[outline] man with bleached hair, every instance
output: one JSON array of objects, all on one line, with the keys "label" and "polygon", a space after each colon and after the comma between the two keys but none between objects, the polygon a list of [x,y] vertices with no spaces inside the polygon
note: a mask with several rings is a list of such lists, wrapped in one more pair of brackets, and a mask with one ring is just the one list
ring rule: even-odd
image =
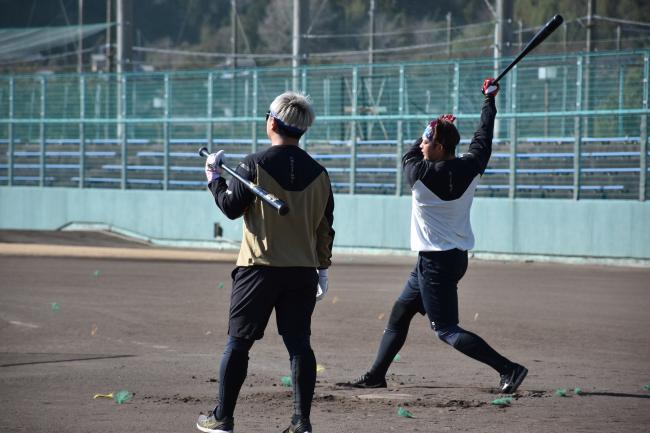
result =
[{"label": "man with bleached hair", "polygon": [[232,433],[234,428],[234,411],[239,392],[247,374],[249,352],[255,341],[261,339],[271,314],[275,308],[277,326],[290,356],[291,374],[294,398],[294,414],[285,433],[311,433],[310,413],[316,378],[316,360],[310,344],[311,318],[315,305],[326,293],[333,240],[333,196],[327,171],[298,146],[300,138],[313,123],[315,115],[308,97],[296,92],[285,92],[274,99],[266,116],[266,132],[271,141],[269,148],[247,156],[236,169],[239,175],[258,184],[288,204],[289,212],[284,217],[273,211],[240,182],[233,179],[228,185],[223,178],[220,164],[224,159],[223,149],[208,156],[205,169],[208,185],[218,207],[230,220],[244,216],[244,231],[238,260],[232,274],[232,287],[228,329],[228,339],[221,362],[217,407],[206,415],[201,415],[197,422],[197,429],[211,433]]}]

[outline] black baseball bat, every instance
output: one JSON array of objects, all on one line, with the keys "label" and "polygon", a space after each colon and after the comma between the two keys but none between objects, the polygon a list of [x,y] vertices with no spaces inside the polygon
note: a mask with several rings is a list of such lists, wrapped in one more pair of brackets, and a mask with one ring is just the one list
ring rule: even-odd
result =
[{"label": "black baseball bat", "polygon": [[537,32],[520,53],[494,81],[493,84],[498,83],[500,79],[504,76],[522,59],[550,35],[562,24],[563,20],[562,15],[556,15],[550,20]]},{"label": "black baseball bat", "polygon": [[[239,175],[231,168],[221,162],[219,165],[222,168],[232,176],[242,183],[257,196],[269,205],[276,209],[280,215],[286,215],[289,211],[288,205],[282,200],[267,191],[267,190],[251,181],[244,178]],[[205,147],[201,147],[199,150],[199,155],[205,157],[209,156],[209,150]]]}]

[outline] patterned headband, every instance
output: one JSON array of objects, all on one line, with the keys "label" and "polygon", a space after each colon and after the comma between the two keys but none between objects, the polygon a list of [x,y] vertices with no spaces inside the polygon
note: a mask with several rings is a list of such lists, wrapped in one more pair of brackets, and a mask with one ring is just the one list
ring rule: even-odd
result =
[{"label": "patterned headband", "polygon": [[431,121],[424,130],[422,137],[424,139],[426,139],[432,142],[434,137],[435,129],[439,121],[447,121],[452,123],[455,122],[456,118],[453,114],[446,114],[442,115],[436,119]]}]

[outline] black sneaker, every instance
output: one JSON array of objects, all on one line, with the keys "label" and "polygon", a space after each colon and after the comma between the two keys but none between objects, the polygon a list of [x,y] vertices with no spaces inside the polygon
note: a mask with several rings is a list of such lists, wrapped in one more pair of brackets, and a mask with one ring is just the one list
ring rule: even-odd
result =
[{"label": "black sneaker", "polygon": [[336,383],[336,385],[340,386],[356,388],[386,388],[387,384],[384,377],[378,378],[374,377],[368,372],[349,382]]},{"label": "black sneaker", "polygon": [[501,375],[501,380],[499,386],[500,392],[505,393],[514,393],[518,388],[521,384],[525,378],[528,372],[526,368],[518,364],[514,364],[513,370],[507,373]]},{"label": "black sneaker", "polygon": [[303,419],[295,423],[292,421],[289,427],[282,432],[284,433],[312,433],[312,427],[309,420],[305,420]]},{"label": "black sneaker", "polygon": [[199,430],[203,432],[210,433],[233,433],[234,426],[234,422],[233,418],[229,417],[225,417],[222,419],[216,419],[214,413],[210,413],[209,415],[200,415],[197,421],[196,425]]}]

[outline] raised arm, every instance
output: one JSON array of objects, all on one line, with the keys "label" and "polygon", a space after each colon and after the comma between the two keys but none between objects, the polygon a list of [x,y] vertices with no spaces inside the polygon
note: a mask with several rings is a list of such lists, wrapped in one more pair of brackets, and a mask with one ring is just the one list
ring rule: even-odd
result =
[{"label": "raised arm", "polygon": [[499,91],[499,84],[493,85],[494,78],[489,78],[484,81],[482,92],[485,96],[484,104],[482,108],[479,126],[474,135],[469,147],[469,153],[476,162],[478,171],[482,176],[487,166],[492,152],[492,144],[494,127],[494,123],[497,111],[495,103],[495,98]]},{"label": "raised arm", "polygon": [[494,123],[497,111],[495,104],[494,97],[486,97],[482,108],[479,126],[475,132],[469,147],[469,152],[477,162],[479,172],[483,174],[487,166],[492,150],[492,146]]}]

